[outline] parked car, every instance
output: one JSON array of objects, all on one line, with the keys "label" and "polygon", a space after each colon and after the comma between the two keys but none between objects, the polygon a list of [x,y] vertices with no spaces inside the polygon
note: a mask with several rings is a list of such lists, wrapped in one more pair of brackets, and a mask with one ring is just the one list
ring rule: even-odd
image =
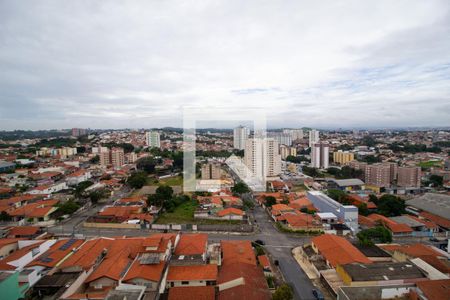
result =
[{"label": "parked car", "polygon": [[274,264],[277,266],[279,266],[279,261],[278,260],[274,260]]},{"label": "parked car", "polygon": [[261,245],[265,245],[264,241],[260,240],[255,240],[255,243]]},{"label": "parked car", "polygon": [[429,240],[432,242],[439,242],[439,240],[437,238],[433,237],[432,236]]},{"label": "parked car", "polygon": [[312,293],[315,298],[315,299],[320,300],[324,300],[324,296],[323,295],[319,290],[314,289],[313,288]]}]

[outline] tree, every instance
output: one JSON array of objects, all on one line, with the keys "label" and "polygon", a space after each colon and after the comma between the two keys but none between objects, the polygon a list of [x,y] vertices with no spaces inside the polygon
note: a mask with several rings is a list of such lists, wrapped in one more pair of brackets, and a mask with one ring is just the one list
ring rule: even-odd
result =
[{"label": "tree", "polygon": [[[147,204],[162,207],[167,202],[172,200],[173,196],[173,191],[172,187],[165,185],[161,185],[156,189],[155,194],[151,195],[148,196],[147,200]],[[168,204],[171,208],[174,205]]]},{"label": "tree", "polygon": [[391,243],[392,241],[392,235],[390,231],[384,227],[382,226],[376,226],[376,227],[360,231],[357,235],[360,244],[366,246],[370,246],[374,244],[374,242],[381,243]]},{"label": "tree", "polygon": [[293,293],[292,289],[289,285],[285,284],[283,284],[277,288],[272,297],[273,300],[289,300],[293,299]]},{"label": "tree", "polygon": [[154,173],[156,164],[153,158],[149,157],[145,157],[140,159],[136,162],[136,168],[149,174],[150,174]]},{"label": "tree", "polygon": [[379,214],[389,217],[398,216],[405,213],[405,201],[398,197],[397,196],[385,194],[386,195],[381,196],[375,203],[377,206],[377,210]]},{"label": "tree", "polygon": [[348,202],[347,197],[346,191],[345,193],[344,191],[337,189],[328,189],[327,192],[328,196],[333,199],[341,203],[346,202]]},{"label": "tree", "polygon": [[369,211],[367,207],[367,204],[365,203],[360,203],[362,204],[358,205],[358,213],[361,215],[365,216],[369,215]]},{"label": "tree", "polygon": [[235,194],[242,194],[250,192],[250,190],[248,186],[243,182],[237,182],[231,189],[231,191]]},{"label": "tree", "polygon": [[147,173],[142,171],[138,172],[136,172],[131,175],[127,180],[127,184],[131,187],[136,189],[140,189],[141,188],[146,184],[147,180]]},{"label": "tree", "polygon": [[92,191],[89,193],[89,197],[92,203],[94,204],[98,203],[98,201],[105,197],[105,192],[102,190],[94,190],[96,191]]},{"label": "tree", "polygon": [[265,199],[265,203],[266,207],[271,207],[275,204],[277,203],[276,200],[276,198],[272,196],[266,196]]},{"label": "tree", "polygon": [[2,211],[0,214],[0,221],[9,221],[13,218],[5,211]]},{"label": "tree", "polygon": [[61,204],[56,205],[61,213],[65,215],[70,215],[72,214],[80,208],[80,205],[73,201],[74,200],[70,200],[66,202]]},{"label": "tree", "polygon": [[75,191],[74,193],[76,197],[81,197],[86,188],[87,188],[95,183],[91,182],[93,181],[82,181],[84,182],[80,182],[75,189]]},{"label": "tree", "polygon": [[428,179],[427,185],[430,185],[434,187],[439,187],[443,185],[443,176],[435,175],[430,175]]},{"label": "tree", "polygon": [[173,188],[167,185],[161,185],[156,189],[156,193],[161,195],[168,199],[173,197]]},{"label": "tree", "polygon": [[323,177],[324,175],[318,171],[318,169],[316,168],[304,166],[303,168],[302,166],[302,172],[307,175],[313,177]]},{"label": "tree", "polygon": [[100,159],[99,155],[98,155],[94,156],[94,157],[90,159],[90,163],[95,164],[99,162],[100,160]]}]

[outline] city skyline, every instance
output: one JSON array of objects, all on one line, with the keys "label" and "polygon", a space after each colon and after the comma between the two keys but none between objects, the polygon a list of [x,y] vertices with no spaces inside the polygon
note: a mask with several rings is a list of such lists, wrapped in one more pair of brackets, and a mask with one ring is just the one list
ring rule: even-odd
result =
[{"label": "city skyline", "polygon": [[448,126],[450,84],[449,1],[395,1],[328,3],[245,3],[226,2],[178,4],[172,1],[116,4],[111,2],[25,3],[5,1],[0,4],[1,25],[0,30],[0,116],[1,130],[68,128],[131,128],[182,126],[182,108],[187,105],[207,108],[227,105],[236,109],[257,106],[266,110],[268,123],[273,127],[296,127],[299,122],[303,126],[322,128]]}]

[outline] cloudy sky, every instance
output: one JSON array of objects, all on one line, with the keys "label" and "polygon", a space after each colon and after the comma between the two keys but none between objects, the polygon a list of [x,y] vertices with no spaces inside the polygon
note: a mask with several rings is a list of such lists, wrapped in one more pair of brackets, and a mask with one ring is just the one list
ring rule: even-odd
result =
[{"label": "cloudy sky", "polygon": [[30,1],[0,0],[0,130],[84,127],[99,128],[126,128],[181,126],[183,107],[200,107],[206,111],[225,106],[240,111],[262,109],[266,110],[269,127],[339,127],[450,126],[450,0],[301,1],[224,0],[220,1],[57,1]]}]

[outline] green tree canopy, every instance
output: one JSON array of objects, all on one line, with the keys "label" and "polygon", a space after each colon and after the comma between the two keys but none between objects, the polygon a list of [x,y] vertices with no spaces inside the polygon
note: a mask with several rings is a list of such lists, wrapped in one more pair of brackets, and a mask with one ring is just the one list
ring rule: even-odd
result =
[{"label": "green tree canopy", "polygon": [[285,284],[283,284],[277,288],[272,297],[273,300],[292,300],[294,295],[292,289],[289,285]]},{"label": "green tree canopy", "polygon": [[276,200],[276,198],[272,196],[266,196],[265,199],[265,203],[266,207],[271,207],[275,204],[277,203]]},{"label": "green tree canopy", "polygon": [[231,191],[235,194],[239,194],[239,195],[250,192],[250,190],[248,186],[243,182],[237,182],[231,189]]},{"label": "green tree canopy", "polygon": [[369,246],[374,244],[375,243],[391,243],[392,241],[392,235],[390,231],[384,227],[382,226],[378,226],[376,227],[360,231],[357,235],[360,244],[365,246]]},{"label": "green tree canopy", "polygon": [[153,158],[151,157],[146,157],[139,159],[136,163],[136,168],[141,171],[143,171],[149,174],[150,174],[154,173],[156,164]]},{"label": "green tree canopy", "polygon": [[131,187],[137,189],[141,188],[146,184],[147,180],[147,173],[142,171],[141,171],[131,174],[130,176],[127,180],[127,184]]},{"label": "green tree canopy", "polygon": [[382,196],[374,203],[377,205],[377,209],[378,213],[388,217],[398,216],[405,213],[405,201],[398,197],[394,195],[392,195],[386,194]]}]

